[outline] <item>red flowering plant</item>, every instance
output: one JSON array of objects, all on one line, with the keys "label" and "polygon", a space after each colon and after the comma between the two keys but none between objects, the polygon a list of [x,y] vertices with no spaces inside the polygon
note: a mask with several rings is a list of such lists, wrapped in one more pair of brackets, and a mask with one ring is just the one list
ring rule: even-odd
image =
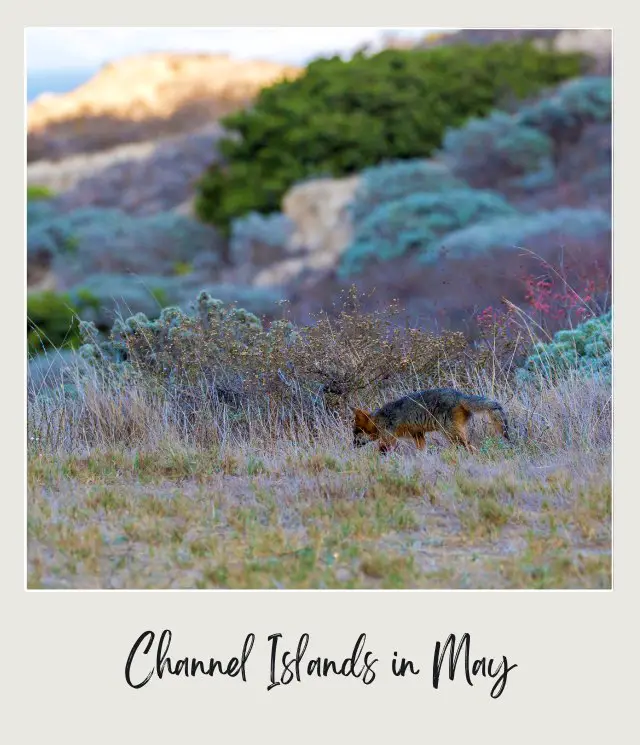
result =
[{"label": "red flowering plant", "polygon": [[[475,319],[480,337],[481,353],[492,358],[493,364],[507,374],[513,370],[526,355],[528,348],[542,337],[546,340],[551,339],[555,331],[573,327],[592,317],[602,315],[610,307],[611,275],[596,261],[585,267],[571,267],[562,272],[541,260],[542,273],[537,276],[530,274],[523,277],[525,306],[521,308],[503,297],[502,307],[489,306],[476,315]],[[571,278],[571,284],[567,279],[567,272]]]},{"label": "red flowering plant", "polygon": [[610,303],[610,276],[597,261],[586,268],[572,268],[571,273],[573,280],[570,285],[564,274],[543,263],[544,275],[536,277],[530,274],[523,279],[525,286],[525,299],[529,307],[531,316],[545,331],[549,332],[564,328],[570,328],[592,317],[600,315],[606,311]]}]

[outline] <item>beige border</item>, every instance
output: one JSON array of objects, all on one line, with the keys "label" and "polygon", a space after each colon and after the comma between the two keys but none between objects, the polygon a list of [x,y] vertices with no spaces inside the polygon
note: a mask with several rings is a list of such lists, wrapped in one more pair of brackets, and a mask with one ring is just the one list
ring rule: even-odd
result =
[{"label": "beige border", "polygon": [[[620,190],[619,181],[637,174],[623,168],[618,174],[616,237],[627,230],[627,241],[616,245],[616,389],[618,406],[615,427],[615,590],[611,592],[291,592],[287,593],[227,592],[24,592],[24,395],[24,333],[21,324],[8,323],[2,390],[5,398],[2,450],[8,469],[3,498],[6,558],[1,568],[6,589],[4,642],[10,665],[2,674],[8,689],[8,741],[65,743],[200,740],[223,738],[227,742],[360,742],[387,742],[410,738],[456,742],[578,742],[627,741],[622,731],[632,731],[631,693],[635,692],[631,605],[634,588],[632,535],[639,510],[631,473],[633,440],[631,426],[633,347],[624,343],[638,335],[631,300],[638,264],[637,239],[621,205],[635,197],[635,183]],[[637,134],[630,107],[637,107],[637,98],[619,93],[634,90],[632,51],[638,46],[635,19],[618,3],[581,2],[579,15],[566,4],[542,0],[527,8],[495,2],[459,3],[447,13],[422,3],[395,2],[380,14],[367,2],[322,3],[321,11],[296,4],[248,2],[225,9],[183,2],[177,7],[115,1],[95,8],[70,0],[49,4],[41,0],[2,19],[8,33],[2,46],[5,111],[2,144],[5,175],[3,243],[9,278],[5,303],[7,320],[24,309],[23,190],[16,188],[24,169],[24,121],[14,114],[24,108],[19,74],[23,53],[21,25],[149,25],[250,25],[357,25],[364,17],[370,25],[429,25],[433,27],[487,26],[614,27],[616,43],[616,145],[630,162]],[[172,628],[174,655],[227,656],[238,653],[246,632],[258,637],[248,665],[249,681],[165,678],[135,692],[124,684],[124,663],[134,639],[146,629]],[[279,631],[292,646],[301,632],[311,633],[310,653],[347,656],[361,631],[367,632],[367,644],[379,657],[377,681],[369,687],[354,679],[312,680],[268,692],[268,634]],[[471,688],[459,680],[433,691],[428,670],[435,641],[470,631],[473,653],[502,657],[518,664],[499,700],[491,700],[485,680]],[[423,674],[413,679],[392,679],[387,669],[394,650],[415,659]]]}]

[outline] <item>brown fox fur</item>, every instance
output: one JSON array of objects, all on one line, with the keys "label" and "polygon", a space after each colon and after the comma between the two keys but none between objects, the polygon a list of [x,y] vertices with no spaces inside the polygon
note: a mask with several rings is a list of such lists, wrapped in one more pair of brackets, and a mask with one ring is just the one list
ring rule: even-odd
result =
[{"label": "brown fox fur", "polygon": [[379,441],[379,451],[385,452],[396,447],[398,438],[411,437],[419,450],[425,448],[425,432],[443,432],[454,444],[462,444],[468,451],[473,449],[469,441],[467,427],[470,417],[477,412],[487,412],[497,433],[509,441],[509,430],[506,416],[500,404],[483,396],[465,394],[449,387],[416,392],[386,404],[372,413],[359,409],[354,409],[353,442],[355,447],[360,447],[370,440]]}]

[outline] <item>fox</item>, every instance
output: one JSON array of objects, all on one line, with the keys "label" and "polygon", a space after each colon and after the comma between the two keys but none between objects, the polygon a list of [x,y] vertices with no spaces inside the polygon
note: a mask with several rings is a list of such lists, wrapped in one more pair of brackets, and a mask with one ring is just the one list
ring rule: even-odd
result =
[{"label": "fox", "polygon": [[359,408],[353,408],[353,447],[361,447],[371,441],[378,441],[380,452],[384,453],[397,447],[399,438],[412,438],[417,448],[422,451],[426,445],[425,436],[427,432],[443,432],[453,444],[462,445],[470,452],[477,450],[469,441],[467,426],[473,414],[484,412],[488,414],[496,434],[503,437],[505,441],[510,442],[509,425],[505,413],[500,403],[480,395],[471,395],[452,388],[434,388],[415,392],[385,404],[371,413]]}]

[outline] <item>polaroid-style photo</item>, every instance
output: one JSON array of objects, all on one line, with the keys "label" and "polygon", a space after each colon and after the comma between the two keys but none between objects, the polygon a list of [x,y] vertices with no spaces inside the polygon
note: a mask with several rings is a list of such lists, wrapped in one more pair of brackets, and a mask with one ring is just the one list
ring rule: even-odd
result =
[{"label": "polaroid-style photo", "polygon": [[27,452],[26,585],[29,590],[225,589],[229,590],[612,589],[612,31],[565,29],[31,27],[26,30],[27,130]]}]

